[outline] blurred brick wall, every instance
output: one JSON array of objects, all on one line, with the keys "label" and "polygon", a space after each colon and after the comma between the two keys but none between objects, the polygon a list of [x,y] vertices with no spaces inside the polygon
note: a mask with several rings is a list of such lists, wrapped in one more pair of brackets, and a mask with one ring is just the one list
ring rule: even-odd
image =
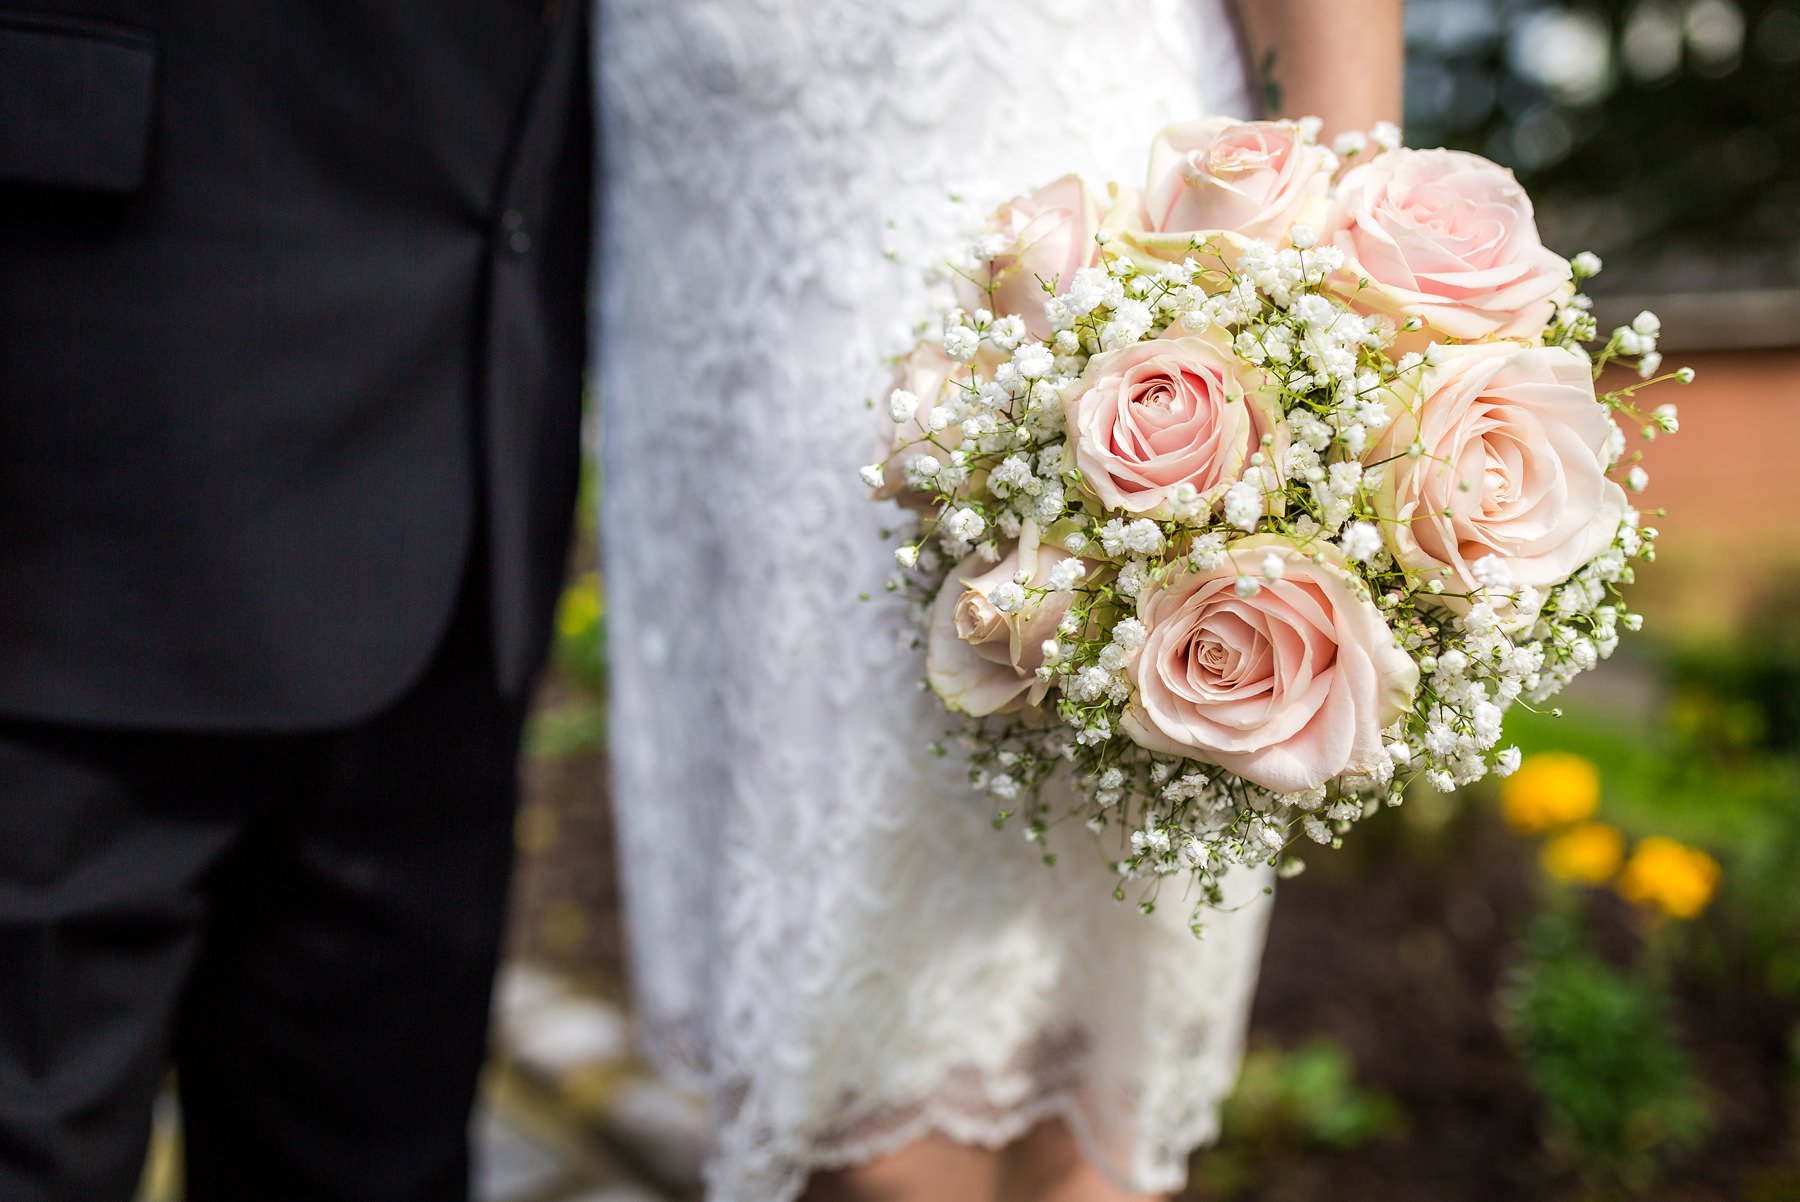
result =
[{"label": "blurred brick wall", "polygon": [[1792,597],[1800,621],[1800,400],[1800,348],[1759,351],[1668,352],[1665,367],[1689,365],[1697,372],[1692,385],[1663,384],[1644,395],[1648,407],[1670,400],[1679,406],[1681,433],[1645,447],[1650,486],[1637,501],[1642,509],[1667,508],[1666,516],[1645,518],[1662,532],[1658,562],[1642,573],[1633,601],[1648,614],[1659,633],[1704,636],[1726,634],[1753,607],[1778,594]]}]

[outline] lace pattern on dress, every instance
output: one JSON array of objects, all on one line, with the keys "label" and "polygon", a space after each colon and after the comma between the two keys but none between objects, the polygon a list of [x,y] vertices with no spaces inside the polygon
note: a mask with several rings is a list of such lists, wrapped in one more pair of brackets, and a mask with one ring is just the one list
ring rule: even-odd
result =
[{"label": "lace pattern on dress", "polygon": [[[603,0],[598,51],[606,170],[599,315],[617,815],[639,1011],[656,1059],[712,1099],[716,1129],[709,1178],[714,1202],[789,1202],[813,1169],[862,1161],[936,1130],[970,1143],[1002,1145],[1050,1114],[1066,1118],[1097,1166],[1140,1191],[1178,1188],[1190,1149],[1213,1136],[1219,1100],[1234,1079],[1268,905],[1217,918],[1204,942],[1189,936],[1176,898],[1151,919],[1109,899],[1115,878],[1084,830],[1051,832],[1062,862],[1052,870],[1016,831],[994,832],[990,804],[923,747],[945,727],[934,701],[905,683],[919,673],[910,631],[880,589],[891,563],[855,470],[877,446],[871,416],[855,402],[880,390],[878,365],[920,313],[922,253],[954,245],[959,219],[944,186],[958,185],[973,220],[1006,195],[1074,169],[1135,183],[1152,133],[1170,119],[1248,108],[1243,70],[1220,0],[1139,0],[1102,23],[1091,0]],[[1233,886],[1253,900],[1266,878],[1244,872]]]}]

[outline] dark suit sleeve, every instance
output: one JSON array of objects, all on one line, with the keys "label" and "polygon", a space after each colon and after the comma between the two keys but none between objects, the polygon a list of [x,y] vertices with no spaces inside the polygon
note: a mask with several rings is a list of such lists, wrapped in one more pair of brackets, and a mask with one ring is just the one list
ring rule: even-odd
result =
[{"label": "dark suit sleeve", "polygon": [[105,24],[0,13],[0,181],[117,192],[136,190],[143,182],[150,127],[156,56],[155,42],[143,33]]}]

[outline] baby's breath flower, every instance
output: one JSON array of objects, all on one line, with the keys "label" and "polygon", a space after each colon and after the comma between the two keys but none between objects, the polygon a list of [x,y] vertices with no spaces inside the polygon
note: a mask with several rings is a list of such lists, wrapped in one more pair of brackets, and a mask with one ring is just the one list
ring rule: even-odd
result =
[{"label": "baby's breath flower", "polygon": [[1144,560],[1132,559],[1122,566],[1115,580],[1115,587],[1123,596],[1136,597],[1149,582],[1150,578],[1149,570]]},{"label": "baby's breath flower", "polygon": [[1014,613],[1020,610],[1025,600],[1025,594],[1021,585],[1010,580],[993,587],[988,599],[995,609],[1004,614]]},{"label": "baby's breath flower", "polygon": [[1004,351],[1010,351],[1016,348],[1025,337],[1026,327],[1022,318],[1016,315],[1008,315],[993,322],[984,332],[984,336],[991,344]]},{"label": "baby's breath flower", "polygon": [[1039,343],[1032,343],[1021,347],[1014,354],[1012,364],[1020,375],[1028,379],[1037,379],[1049,374],[1054,365],[1054,359],[1050,349]]},{"label": "baby's breath flower", "polygon": [[1478,559],[1471,567],[1476,580],[1485,588],[1502,591],[1510,587],[1512,580],[1512,571],[1506,561],[1495,555],[1489,554]]},{"label": "baby's breath flower", "polygon": [[1189,520],[1199,517],[1206,507],[1202,495],[1190,482],[1183,481],[1176,486],[1170,497],[1170,506],[1175,518],[1183,520]]},{"label": "baby's breath flower", "polygon": [[1049,586],[1058,591],[1068,591],[1073,589],[1086,574],[1086,565],[1078,558],[1067,558],[1059,561],[1053,566],[1049,574]]},{"label": "baby's breath flower", "polygon": [[1101,330],[1101,344],[1109,349],[1125,346],[1138,341],[1148,332],[1154,323],[1154,318],[1148,306],[1136,299],[1124,299],[1112,307],[1113,318]]},{"label": "baby's breath flower", "polygon": [[1332,464],[1328,470],[1328,487],[1331,493],[1340,498],[1348,498],[1354,496],[1361,486],[1363,471],[1362,465],[1355,461],[1346,461]]},{"label": "baby's breath flower", "polygon": [[896,424],[903,424],[913,419],[919,407],[919,399],[916,394],[904,389],[896,389],[889,396],[889,415]]},{"label": "baby's breath flower", "polygon": [[1140,555],[1151,555],[1158,554],[1164,549],[1165,539],[1161,528],[1151,519],[1137,519],[1124,528],[1123,543],[1127,550]]},{"label": "baby's breath flower", "polygon": [[1204,533],[1194,537],[1189,544],[1188,555],[1190,561],[1197,570],[1210,570],[1215,567],[1222,561],[1224,554],[1224,541],[1217,533]]},{"label": "baby's breath flower", "polygon": [[944,519],[943,524],[946,531],[954,538],[967,542],[972,542],[984,532],[987,524],[979,513],[965,506],[954,509]]},{"label": "baby's breath flower", "polygon": [[989,482],[999,496],[1004,497],[1016,491],[1030,491],[1037,482],[1030,459],[1020,454],[1012,454],[990,473]]},{"label": "baby's breath flower", "polygon": [[1358,521],[1346,527],[1339,544],[1345,556],[1353,562],[1365,563],[1382,548],[1382,537],[1374,524],[1366,521]]},{"label": "baby's breath flower", "polygon": [[1224,497],[1224,510],[1227,521],[1239,529],[1247,532],[1254,529],[1264,512],[1265,504],[1261,489],[1254,483],[1248,480],[1240,480],[1228,488]]},{"label": "baby's breath flower", "polygon": [[979,347],[980,338],[975,330],[965,325],[955,325],[945,330],[943,343],[946,353],[950,358],[959,362],[967,362],[973,359]]}]

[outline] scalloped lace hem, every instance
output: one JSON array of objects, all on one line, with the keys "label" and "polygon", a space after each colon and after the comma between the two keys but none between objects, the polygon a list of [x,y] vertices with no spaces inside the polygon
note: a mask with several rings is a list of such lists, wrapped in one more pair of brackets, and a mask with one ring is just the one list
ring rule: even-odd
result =
[{"label": "scalloped lace hem", "polygon": [[[778,1152],[760,1148],[753,1164],[740,1164],[728,1159],[707,1164],[708,1202],[796,1202],[813,1173],[860,1165],[897,1152],[935,1132],[965,1145],[999,1149],[1017,1141],[1040,1123],[1057,1118],[1066,1124],[1082,1157],[1113,1186],[1129,1193],[1174,1194],[1186,1186],[1186,1158],[1177,1159],[1155,1171],[1141,1167],[1135,1174],[1122,1173],[1104,1153],[1074,1089],[1063,1091],[1014,1106],[1001,1116],[971,1115],[956,1107],[919,1103],[915,1115],[879,1133],[853,1140],[819,1142]],[[1218,1125],[1216,1112],[1175,1143],[1191,1152],[1216,1140]]]},{"label": "scalloped lace hem", "polygon": [[[833,1132],[796,1140],[763,1127],[760,1139],[750,1133],[757,1127],[752,1105],[740,1105],[736,1117],[719,1124],[715,1108],[712,1147],[705,1169],[708,1202],[797,1202],[812,1174],[869,1163],[936,1133],[968,1146],[997,1149],[1011,1144],[1045,1121],[1059,1119],[1067,1126],[1082,1158],[1113,1186],[1130,1193],[1173,1194],[1186,1187],[1190,1154],[1218,1139],[1220,1098],[1212,1101],[1181,1129],[1153,1142],[1180,1152],[1170,1157],[1139,1156],[1133,1168],[1125,1169],[1095,1129],[1079,1073],[1033,1098],[1009,1103],[998,1099],[1018,1093],[998,1084],[1017,1075],[945,1067],[925,1094],[901,1106],[884,1099],[872,1115]],[[694,1055],[692,1045],[667,1029],[639,1033],[646,1055],[670,1083],[703,1097],[718,1097],[718,1087]],[[750,1102],[748,1091],[741,1086],[723,1092]],[[965,1094],[961,1101],[947,1100],[946,1094]]]}]

